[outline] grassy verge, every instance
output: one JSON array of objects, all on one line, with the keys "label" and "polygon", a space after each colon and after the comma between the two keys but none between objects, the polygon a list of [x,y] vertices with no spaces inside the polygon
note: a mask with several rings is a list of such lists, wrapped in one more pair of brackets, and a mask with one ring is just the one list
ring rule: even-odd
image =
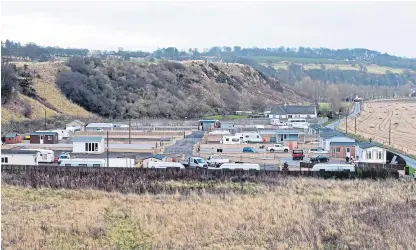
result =
[{"label": "grassy verge", "polygon": [[[345,181],[302,178],[287,178],[279,181],[272,187],[265,187],[257,183],[256,188],[261,191],[254,194],[243,194],[225,193],[213,195],[191,193],[187,195],[139,195],[112,193],[88,190],[67,190],[33,189],[2,185],[2,249],[8,249],[336,249],[387,249],[396,248],[398,244],[404,249],[414,249],[414,233],[416,229],[416,218],[413,213],[416,200],[414,193],[416,186],[415,182],[402,182],[393,180],[377,181],[349,180]],[[183,183],[170,183],[175,186]]]},{"label": "grassy verge", "polygon": [[331,123],[335,121],[337,119],[327,119],[329,120],[321,124],[322,127],[324,127]]}]

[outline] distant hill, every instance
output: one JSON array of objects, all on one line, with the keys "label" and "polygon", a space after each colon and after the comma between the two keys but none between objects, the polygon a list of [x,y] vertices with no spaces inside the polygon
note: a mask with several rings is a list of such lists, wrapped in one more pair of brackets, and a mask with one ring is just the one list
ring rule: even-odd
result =
[{"label": "distant hill", "polygon": [[[2,76],[12,80],[12,89],[8,88],[7,80],[2,86],[2,124],[6,124],[12,121],[18,121],[42,119],[46,111],[48,117],[56,116],[71,117],[89,117],[93,114],[109,118],[126,118],[130,116],[134,118],[146,117],[175,118],[198,118],[206,115],[223,114],[229,114],[240,109],[251,109],[263,111],[264,107],[270,103],[278,102],[299,103],[308,100],[281,86],[279,82],[270,79],[266,76],[249,66],[235,63],[207,63],[203,61],[191,61],[180,63],[164,61],[157,64],[147,64],[117,60],[103,60],[95,58],[73,57],[66,62],[18,63],[2,64]],[[4,68],[9,69],[9,73]]]}]

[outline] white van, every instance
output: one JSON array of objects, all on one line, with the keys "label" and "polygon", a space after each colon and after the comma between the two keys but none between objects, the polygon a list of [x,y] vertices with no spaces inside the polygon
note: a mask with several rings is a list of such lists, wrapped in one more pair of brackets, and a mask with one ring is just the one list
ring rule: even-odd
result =
[{"label": "white van", "polygon": [[318,172],[322,170],[327,171],[344,171],[348,170],[351,172],[355,172],[355,168],[353,165],[347,164],[315,164],[312,169],[312,171],[318,171]]},{"label": "white van", "polygon": [[183,164],[178,162],[149,162],[147,168],[164,168],[162,169],[171,168],[178,168],[183,169],[185,168]]},{"label": "white van", "polygon": [[105,165],[105,160],[101,159],[65,159],[64,161],[63,159],[59,165],[59,166],[66,167],[64,166],[75,167],[104,167]]},{"label": "white van", "polygon": [[233,170],[237,169],[250,170],[255,170],[259,171],[260,169],[260,168],[259,164],[241,163],[224,163],[217,169],[228,169]]},{"label": "white van", "polygon": [[39,154],[37,159],[38,163],[53,163],[54,161],[54,151],[45,149],[20,149],[22,150],[37,151],[41,154]]}]

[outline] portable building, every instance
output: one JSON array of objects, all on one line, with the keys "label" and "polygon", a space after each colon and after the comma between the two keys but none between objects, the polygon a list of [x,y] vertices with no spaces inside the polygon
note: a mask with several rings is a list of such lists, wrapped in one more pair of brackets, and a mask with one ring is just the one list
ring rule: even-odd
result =
[{"label": "portable building", "polygon": [[58,142],[58,134],[57,132],[47,131],[35,131],[37,132],[32,132],[30,135],[30,143],[33,144],[57,144]]},{"label": "portable building", "polygon": [[201,130],[205,131],[209,131],[215,128],[219,128],[220,126],[219,121],[217,120],[199,120],[199,126],[201,126]]},{"label": "portable building", "polygon": [[1,150],[1,164],[4,165],[38,165],[38,160],[40,153],[39,151],[33,150],[14,150],[11,149],[7,150]]},{"label": "portable building", "polygon": [[105,150],[104,141],[104,137],[102,136],[80,136],[78,137],[74,137],[73,140],[73,153],[98,154],[102,154]]},{"label": "portable building", "polygon": [[16,133],[8,133],[7,135],[6,133],[5,139],[5,143],[8,144],[12,144],[21,143],[22,141],[22,136]]},{"label": "portable building", "polygon": [[350,159],[354,159],[356,156],[356,143],[355,141],[351,142],[339,141],[341,142],[334,141],[330,143],[330,153],[332,158],[344,158],[349,157]]}]

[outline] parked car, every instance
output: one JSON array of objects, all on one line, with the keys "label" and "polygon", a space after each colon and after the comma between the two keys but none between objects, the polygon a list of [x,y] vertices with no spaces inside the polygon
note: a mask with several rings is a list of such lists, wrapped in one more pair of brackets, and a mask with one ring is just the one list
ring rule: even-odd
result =
[{"label": "parked car", "polygon": [[254,148],[250,147],[244,147],[243,149],[243,153],[256,153],[257,152]]},{"label": "parked car", "polygon": [[322,155],[317,155],[315,156],[310,158],[310,161],[313,162],[327,162],[329,161],[329,157]]},{"label": "parked car", "polygon": [[273,144],[275,145],[266,148],[266,151],[274,153],[272,152],[289,152],[289,147],[285,146],[282,144]]},{"label": "parked car", "polygon": [[72,159],[71,158],[69,153],[63,153],[59,156],[58,160],[58,164],[59,164],[64,160]]},{"label": "parked car", "polygon": [[311,154],[325,154],[330,153],[322,148],[318,147],[319,148],[313,148],[309,149],[308,153]]},{"label": "parked car", "polygon": [[303,149],[293,149],[292,154],[292,159],[295,160],[303,160],[304,158],[304,153]]}]

